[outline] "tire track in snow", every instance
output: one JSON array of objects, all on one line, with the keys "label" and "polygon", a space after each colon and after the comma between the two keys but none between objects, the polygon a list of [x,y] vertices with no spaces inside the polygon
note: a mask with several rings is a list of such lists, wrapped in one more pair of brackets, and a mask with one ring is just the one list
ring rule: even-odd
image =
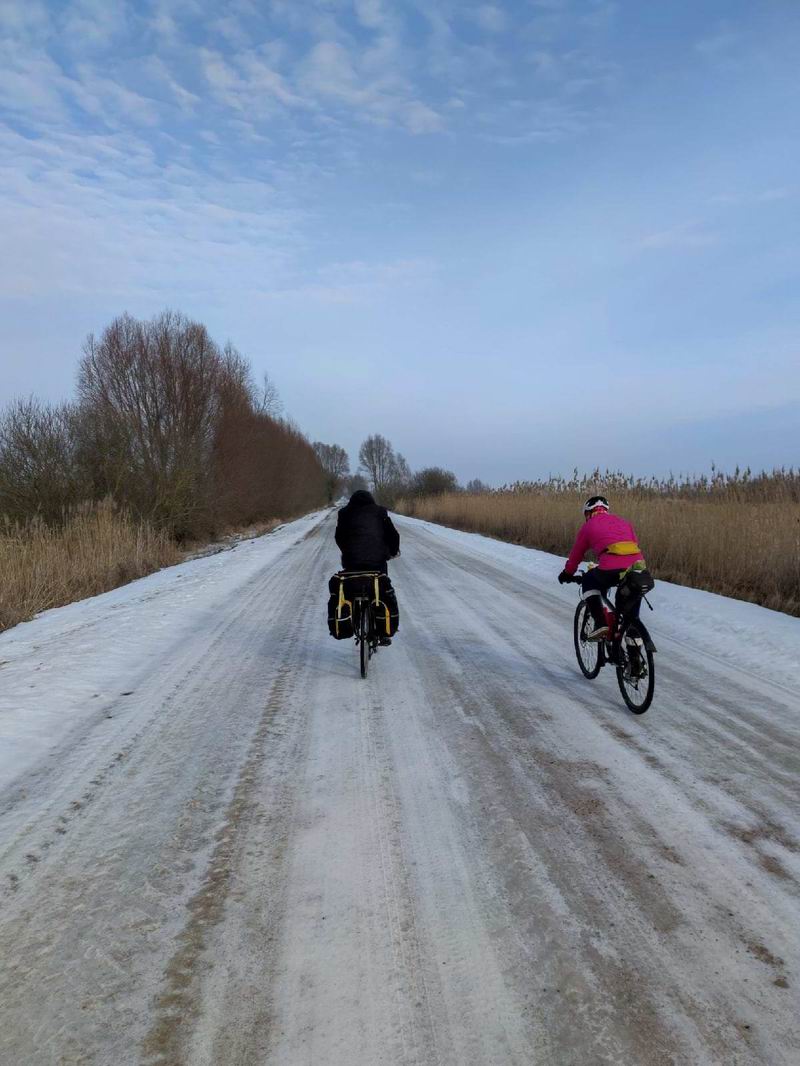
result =
[{"label": "tire track in snow", "polygon": [[[225,919],[226,906],[234,886],[239,857],[262,809],[258,798],[266,755],[281,769],[295,764],[305,741],[305,724],[292,701],[292,693],[302,682],[302,632],[309,627],[309,611],[297,612],[292,596],[283,595],[278,618],[289,617],[276,651],[279,668],[219,830],[199,889],[187,904],[187,921],[177,940],[178,946],[166,968],[163,987],[154,1004],[154,1021],[142,1045],[146,1062],[176,1064],[191,1061],[186,1050],[203,1008],[202,975],[214,964],[205,957],[215,928]],[[279,773],[280,785],[271,784],[271,801],[277,811],[283,812],[289,804],[294,783],[290,772]],[[315,571],[319,546],[310,564],[306,561],[296,569],[297,580],[309,579]],[[272,822],[272,831],[285,847],[287,831]],[[314,528],[302,540],[309,540],[318,532]]]}]

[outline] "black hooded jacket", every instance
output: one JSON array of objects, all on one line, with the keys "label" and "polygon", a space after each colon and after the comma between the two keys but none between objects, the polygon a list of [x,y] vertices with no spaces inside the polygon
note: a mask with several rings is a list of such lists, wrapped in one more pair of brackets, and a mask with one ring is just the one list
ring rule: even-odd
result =
[{"label": "black hooded jacket", "polygon": [[397,555],[399,548],[399,535],[390,518],[386,509],[376,504],[371,494],[363,489],[353,494],[348,504],[339,511],[335,539],[342,553],[342,566],[344,570],[377,570],[385,572],[387,560]]}]

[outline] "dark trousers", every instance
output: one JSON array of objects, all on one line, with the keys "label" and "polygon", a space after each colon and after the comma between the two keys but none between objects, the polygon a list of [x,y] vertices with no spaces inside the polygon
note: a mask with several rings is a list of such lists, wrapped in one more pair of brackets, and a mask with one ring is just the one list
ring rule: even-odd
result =
[{"label": "dark trousers", "polygon": [[359,565],[347,565],[344,556],[342,558],[342,572],[350,572],[354,573],[365,572],[377,572],[388,576],[388,564],[386,561],[376,564],[366,563]]},{"label": "dark trousers", "polygon": [[595,623],[599,626],[606,625],[601,603],[601,595],[607,595],[610,589],[617,586],[624,571],[623,569],[603,569],[596,567],[586,572],[581,583],[583,595]]}]

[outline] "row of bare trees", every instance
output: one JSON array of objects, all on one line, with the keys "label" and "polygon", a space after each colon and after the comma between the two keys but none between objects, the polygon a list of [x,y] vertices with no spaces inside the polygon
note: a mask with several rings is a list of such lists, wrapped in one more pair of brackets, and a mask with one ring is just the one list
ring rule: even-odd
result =
[{"label": "row of bare trees", "polygon": [[363,441],[359,451],[360,468],[379,502],[391,507],[402,498],[431,497],[460,492],[476,493],[487,491],[487,487],[477,479],[469,482],[465,490],[460,487],[456,474],[439,466],[426,467],[413,473],[402,454],[396,451],[390,441],[378,433]]},{"label": "row of bare trees", "polygon": [[180,539],[208,535],[222,528],[300,513],[324,502],[329,478],[312,446],[296,427],[280,417],[277,397],[269,381],[261,391],[255,385],[248,362],[230,345],[220,349],[203,325],[169,310],[147,322],[121,315],[99,337],[89,336],[78,369],[77,398],[72,402],[52,407],[32,399],[13,403],[0,418],[0,513],[14,523],[37,517],[49,524],[58,524],[70,510],[86,502],[110,498]]}]

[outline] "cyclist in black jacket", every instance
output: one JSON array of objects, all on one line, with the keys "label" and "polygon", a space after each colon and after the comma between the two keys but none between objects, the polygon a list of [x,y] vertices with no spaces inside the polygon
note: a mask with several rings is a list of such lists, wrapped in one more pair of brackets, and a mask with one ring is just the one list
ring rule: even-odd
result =
[{"label": "cyclist in black jacket", "polygon": [[352,496],[348,504],[339,511],[335,539],[342,553],[342,566],[345,571],[370,570],[387,574],[387,561],[399,554],[399,535],[388,514],[386,509],[376,504],[371,494],[364,490],[358,490]]},{"label": "cyclist in black jacket", "polygon": [[[335,537],[336,543],[342,552],[342,569],[346,571],[373,571],[388,575],[388,560],[398,555],[400,548],[399,535],[385,508],[378,505],[371,494],[364,490],[358,490],[352,496],[348,504],[339,510]],[[390,582],[386,595],[387,600],[393,600],[396,608],[396,596]],[[387,636],[381,643],[392,643]]]}]

